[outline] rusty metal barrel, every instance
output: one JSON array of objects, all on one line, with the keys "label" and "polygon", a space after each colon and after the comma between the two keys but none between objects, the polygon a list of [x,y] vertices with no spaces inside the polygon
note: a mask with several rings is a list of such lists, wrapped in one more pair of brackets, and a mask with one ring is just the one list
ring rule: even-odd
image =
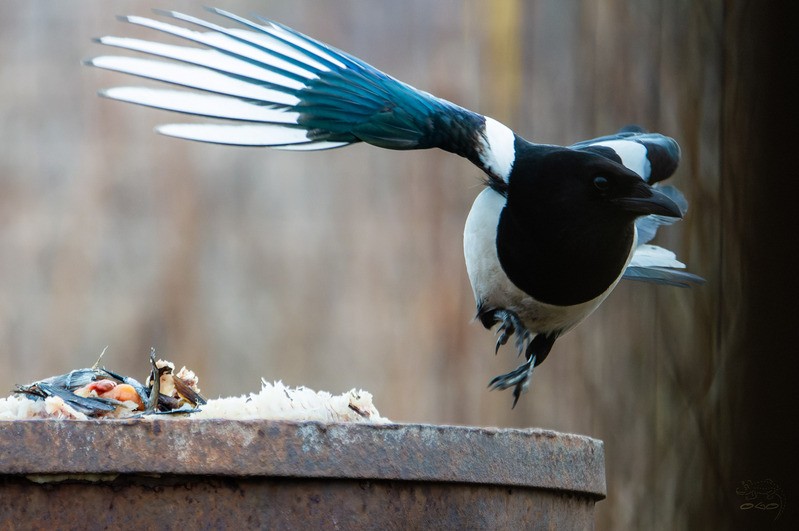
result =
[{"label": "rusty metal barrel", "polygon": [[69,421],[35,420],[0,422],[0,528],[107,528],[117,526],[132,528],[316,528],[320,529],[523,528],[592,529],[595,503],[606,496],[603,443],[593,438],[538,429],[508,429],[408,424],[359,424],[254,420],[248,421],[147,418],[112,421]]}]

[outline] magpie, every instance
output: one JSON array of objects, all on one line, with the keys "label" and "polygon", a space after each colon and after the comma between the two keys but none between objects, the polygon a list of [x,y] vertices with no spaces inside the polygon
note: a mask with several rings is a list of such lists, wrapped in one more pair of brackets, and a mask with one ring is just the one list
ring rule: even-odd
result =
[{"label": "magpie", "polygon": [[463,242],[466,266],[477,307],[477,318],[488,331],[497,326],[495,353],[514,336],[517,353],[525,358],[519,368],[490,380],[491,389],[513,388],[513,407],[528,389],[534,368],[545,360],[557,338],[576,326],[602,303],[622,278],[686,287],[703,279],[685,271],[673,252],[649,243],[659,227],[683,218],[688,206],[678,189],[659,184],[676,170],[681,152],[676,140],[632,126],[610,135],[565,146],[529,142],[501,123],[399,81],[355,57],[279,23],[261,18],[249,20],[220,9],[208,8],[225,26],[178,12],[156,11],[170,22],[137,16],[121,17],[123,21],[182,39],[188,46],[109,35],[96,40],[103,45],[138,52],[145,56],[107,55],[88,60],[88,65],[170,84],[178,88],[116,87],[100,91],[105,98],[224,121],[160,125],[156,131],[168,136],[209,143],[277,148],[287,150],[323,150],[362,142],[394,150],[438,148],[465,157],[484,172],[484,190],[477,196],[466,220]]}]

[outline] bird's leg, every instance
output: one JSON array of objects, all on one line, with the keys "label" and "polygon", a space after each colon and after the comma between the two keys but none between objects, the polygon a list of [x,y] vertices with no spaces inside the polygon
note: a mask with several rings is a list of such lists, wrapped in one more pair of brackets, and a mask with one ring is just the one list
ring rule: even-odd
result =
[{"label": "bird's leg", "polygon": [[[513,395],[514,399],[512,409],[516,405],[520,396],[528,390],[534,368],[544,360],[551,349],[558,334],[553,332],[552,334],[538,334],[527,343],[525,350],[526,362],[510,372],[493,378],[489,384],[490,390],[499,389],[506,389],[510,387],[514,387]],[[531,332],[524,330],[529,334]]]}]

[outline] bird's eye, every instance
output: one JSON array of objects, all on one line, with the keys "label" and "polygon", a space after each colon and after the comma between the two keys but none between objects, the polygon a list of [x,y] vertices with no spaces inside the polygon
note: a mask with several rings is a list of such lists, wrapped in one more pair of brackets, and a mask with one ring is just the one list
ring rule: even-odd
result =
[{"label": "bird's eye", "polygon": [[593,184],[596,189],[600,191],[606,191],[609,187],[609,182],[607,178],[603,176],[596,176],[593,180]]}]

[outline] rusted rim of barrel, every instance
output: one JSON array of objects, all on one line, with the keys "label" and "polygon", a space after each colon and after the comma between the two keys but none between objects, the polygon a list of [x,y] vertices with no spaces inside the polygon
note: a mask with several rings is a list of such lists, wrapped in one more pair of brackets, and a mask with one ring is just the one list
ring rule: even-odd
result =
[{"label": "rusted rim of barrel", "polygon": [[576,492],[601,500],[606,494],[603,445],[601,441],[583,436],[538,429],[514,429],[412,424],[365,424],[277,421],[266,420],[178,419],[151,419],[76,421],[32,420],[0,422],[0,474],[160,474],[292,477],[454,482],[543,488]]}]

